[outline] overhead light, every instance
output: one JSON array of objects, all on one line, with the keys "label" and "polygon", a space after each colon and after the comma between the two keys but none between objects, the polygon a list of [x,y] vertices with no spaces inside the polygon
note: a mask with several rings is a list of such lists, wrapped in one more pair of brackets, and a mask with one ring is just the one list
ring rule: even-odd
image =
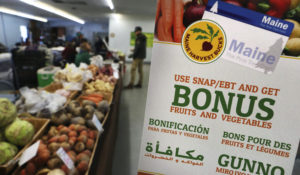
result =
[{"label": "overhead light", "polygon": [[0,7],[0,12],[8,14],[22,17],[35,20],[43,22],[47,22],[48,20],[45,18],[40,17],[25,13],[24,13],[14,10],[3,7]]},{"label": "overhead light", "polygon": [[19,0],[25,3],[36,7],[42,9],[51,13],[53,13],[63,17],[69,19],[78,23],[83,24],[85,23],[85,21],[65,11],[59,9],[55,7],[45,3],[35,0]]},{"label": "overhead light", "polygon": [[114,5],[112,1],[113,0],[106,0],[107,3],[111,10],[114,10]]}]

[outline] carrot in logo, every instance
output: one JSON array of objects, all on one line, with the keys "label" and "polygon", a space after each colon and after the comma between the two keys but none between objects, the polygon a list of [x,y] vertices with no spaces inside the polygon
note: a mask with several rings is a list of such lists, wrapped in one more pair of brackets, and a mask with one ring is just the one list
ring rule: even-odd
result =
[{"label": "carrot in logo", "polygon": [[186,30],[183,36],[182,43],[182,47],[187,57],[194,62],[199,63],[210,63],[218,59],[223,53],[225,49],[226,41],[226,37],[224,32],[222,28],[216,23],[212,21],[208,20],[202,20],[194,23],[189,26]]}]

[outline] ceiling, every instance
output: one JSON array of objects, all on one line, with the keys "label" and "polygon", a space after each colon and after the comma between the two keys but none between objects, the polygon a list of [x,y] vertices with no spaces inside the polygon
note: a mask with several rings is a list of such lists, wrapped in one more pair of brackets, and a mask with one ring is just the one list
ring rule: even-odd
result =
[{"label": "ceiling", "polygon": [[[106,18],[107,14],[112,13],[111,9],[107,5],[105,0],[39,0],[49,4],[66,11],[87,21],[100,21]],[[112,0],[114,4],[116,13],[136,15],[151,16],[155,16],[156,6],[156,0]],[[44,11],[21,2],[18,0],[0,0],[0,6],[2,6],[27,13],[43,17],[47,17],[50,20],[61,18],[61,17],[51,13]]]}]

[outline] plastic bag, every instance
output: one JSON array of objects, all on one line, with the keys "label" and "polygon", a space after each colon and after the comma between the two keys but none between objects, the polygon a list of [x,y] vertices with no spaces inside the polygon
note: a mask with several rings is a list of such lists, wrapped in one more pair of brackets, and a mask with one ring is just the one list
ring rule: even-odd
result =
[{"label": "plastic bag", "polygon": [[46,105],[46,100],[41,97],[36,89],[29,89],[28,87],[24,87],[20,89],[20,93],[23,97],[25,99],[25,103],[24,106],[26,111],[32,114],[34,114],[42,110]]},{"label": "plastic bag", "polygon": [[95,65],[100,68],[103,67],[103,57],[100,55],[98,55],[93,57],[89,60],[91,60],[91,64]]}]

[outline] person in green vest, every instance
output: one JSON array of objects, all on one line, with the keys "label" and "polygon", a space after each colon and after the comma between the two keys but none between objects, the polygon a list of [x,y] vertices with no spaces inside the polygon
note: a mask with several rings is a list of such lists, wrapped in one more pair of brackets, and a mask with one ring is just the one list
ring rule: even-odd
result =
[{"label": "person in green vest", "polygon": [[76,66],[80,66],[80,63],[85,63],[89,65],[90,63],[90,59],[91,55],[88,53],[91,51],[91,47],[88,42],[84,42],[82,43],[81,43],[80,47],[80,51],[76,56],[75,60],[75,64]]}]

